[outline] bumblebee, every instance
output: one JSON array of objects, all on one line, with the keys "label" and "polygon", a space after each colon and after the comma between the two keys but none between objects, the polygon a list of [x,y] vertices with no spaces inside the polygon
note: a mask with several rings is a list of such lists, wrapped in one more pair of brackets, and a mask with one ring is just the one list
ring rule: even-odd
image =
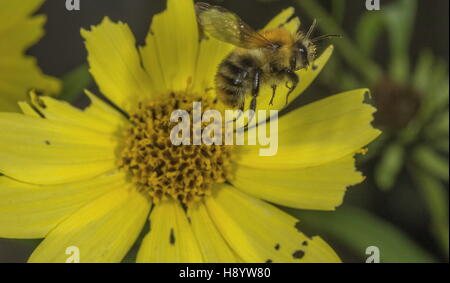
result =
[{"label": "bumblebee", "polygon": [[316,42],[328,37],[334,37],[339,35],[325,35],[310,39],[317,22],[315,20],[306,34],[299,31],[293,33],[282,27],[261,32],[257,32],[235,14],[219,6],[214,6],[201,2],[195,4],[198,23],[203,33],[224,42],[232,44],[236,47],[220,64],[215,78],[217,97],[226,105],[233,108],[240,108],[243,112],[247,94],[251,95],[250,109],[255,111],[257,99],[262,84],[270,85],[273,91],[270,102],[272,106],[278,85],[284,81],[288,91],[286,97],[286,104],[288,103],[289,95],[293,92],[300,81],[296,71],[310,67],[316,56]]}]

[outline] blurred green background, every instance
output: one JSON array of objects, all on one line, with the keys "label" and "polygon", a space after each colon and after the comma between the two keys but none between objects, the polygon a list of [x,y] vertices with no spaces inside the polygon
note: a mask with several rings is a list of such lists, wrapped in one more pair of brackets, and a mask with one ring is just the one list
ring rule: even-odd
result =
[{"label": "blurred green background", "polygon": [[[316,17],[320,23],[317,33],[342,33],[345,38],[326,41],[319,47],[319,51],[332,42],[336,47],[336,52],[319,78],[288,110],[341,91],[368,86],[372,91],[372,103],[378,107],[374,124],[385,133],[370,146],[367,154],[358,158],[359,167],[367,177],[366,182],[349,189],[343,205],[334,212],[317,212],[283,209],[301,219],[301,228],[309,235],[319,234],[333,246],[345,262],[366,262],[366,247],[375,246],[379,248],[381,262],[448,262],[449,251],[448,188],[449,117],[448,36],[448,0],[381,0],[381,11],[366,11],[365,1],[355,0],[217,0],[208,2],[221,5],[237,13],[255,28],[260,28],[282,9],[291,6],[296,7],[305,31]],[[97,24],[107,15],[115,20],[121,20],[129,24],[142,45],[152,16],[165,8],[165,0],[81,0],[81,11],[66,11],[64,1],[47,1],[39,12],[47,15],[46,36],[28,52],[37,57],[43,70],[48,74],[65,78],[62,98],[81,106],[86,102],[80,90],[86,87],[96,89],[85,67],[86,54],[79,32],[79,28]],[[39,241],[10,240],[0,239],[0,262],[25,262]],[[125,261],[133,260],[132,250]]]}]

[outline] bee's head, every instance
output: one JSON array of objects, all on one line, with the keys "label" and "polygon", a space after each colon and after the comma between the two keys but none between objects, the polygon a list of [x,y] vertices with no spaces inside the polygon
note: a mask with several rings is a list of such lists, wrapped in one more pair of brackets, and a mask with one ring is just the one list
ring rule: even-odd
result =
[{"label": "bee's head", "polygon": [[341,35],[337,35],[333,34],[319,36],[312,39],[310,38],[316,26],[317,22],[318,21],[314,20],[311,26],[306,35],[305,35],[298,31],[298,38],[294,46],[294,50],[290,61],[291,69],[295,71],[305,68],[311,65],[315,59],[316,55],[316,48],[315,43],[321,40],[332,37],[341,37]]},{"label": "bee's head", "polygon": [[297,71],[304,68],[308,67],[314,61],[315,57],[315,47],[313,43],[305,38],[296,42],[291,59],[290,65],[292,70]]}]

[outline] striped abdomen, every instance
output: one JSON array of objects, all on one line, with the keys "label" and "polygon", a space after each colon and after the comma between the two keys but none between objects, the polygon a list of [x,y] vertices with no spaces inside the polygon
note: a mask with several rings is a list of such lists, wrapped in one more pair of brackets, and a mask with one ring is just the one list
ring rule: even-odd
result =
[{"label": "striped abdomen", "polygon": [[252,80],[254,76],[254,71],[258,64],[258,62],[252,57],[247,54],[243,54],[231,53],[220,65],[216,77],[216,88],[218,97],[224,104],[233,108],[239,108],[243,107],[245,100],[245,95],[251,91],[252,84]]}]

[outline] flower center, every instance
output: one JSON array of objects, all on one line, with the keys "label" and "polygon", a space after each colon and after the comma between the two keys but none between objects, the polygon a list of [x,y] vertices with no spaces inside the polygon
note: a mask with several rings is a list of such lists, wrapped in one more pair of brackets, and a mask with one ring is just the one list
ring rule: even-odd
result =
[{"label": "flower center", "polygon": [[411,121],[415,119],[420,108],[423,95],[409,85],[402,85],[395,82],[388,78],[382,78],[374,89],[374,101],[378,111],[374,114],[375,120],[375,125],[381,127],[385,130],[393,132],[397,132],[402,129],[408,126]]},{"label": "flower center", "polygon": [[[180,96],[173,94],[164,101],[153,101],[146,103],[139,103],[137,110],[130,114],[131,125],[126,132],[125,145],[121,154],[120,167],[128,171],[138,190],[151,196],[155,202],[169,198],[177,199],[185,205],[189,205],[204,196],[210,194],[214,184],[222,183],[227,180],[231,172],[231,162],[233,147],[222,145],[192,145],[192,134],[190,145],[174,145],[170,138],[171,129],[178,124],[170,121],[172,112],[179,109],[185,110],[192,114],[194,101],[202,102],[202,110],[215,109],[216,101],[206,98],[194,99],[190,96]],[[206,126],[202,124],[202,129]]]}]

